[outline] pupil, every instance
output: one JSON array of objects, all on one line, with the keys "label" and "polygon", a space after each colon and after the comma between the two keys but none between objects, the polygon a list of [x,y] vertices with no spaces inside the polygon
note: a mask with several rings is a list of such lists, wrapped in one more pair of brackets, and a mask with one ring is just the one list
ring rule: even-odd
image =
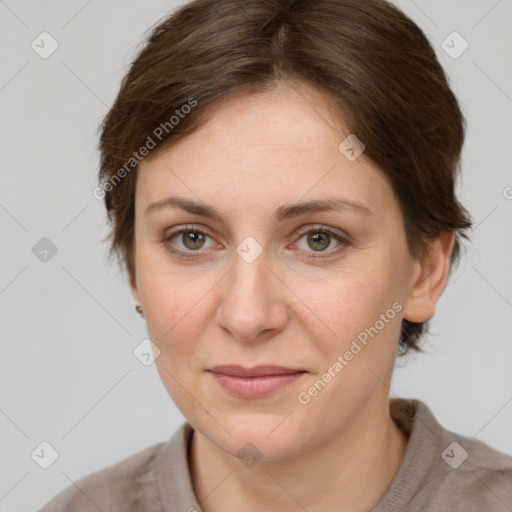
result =
[{"label": "pupil", "polygon": [[203,237],[202,233],[196,232],[189,232],[185,239],[185,242],[191,242],[192,247],[188,247],[191,248],[198,248],[200,247],[202,242],[203,242]]},{"label": "pupil", "polygon": [[[316,247],[317,249],[324,250],[329,244],[329,239],[330,235],[325,233],[317,233],[309,236],[309,240],[313,242],[313,244],[319,244],[322,246],[320,247]],[[323,244],[321,243],[324,242]]]}]

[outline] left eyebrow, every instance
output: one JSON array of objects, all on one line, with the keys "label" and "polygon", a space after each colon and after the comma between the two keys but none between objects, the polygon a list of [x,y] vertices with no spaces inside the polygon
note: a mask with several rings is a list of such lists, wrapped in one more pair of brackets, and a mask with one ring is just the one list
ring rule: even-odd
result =
[{"label": "left eyebrow", "polygon": [[[343,198],[334,197],[308,201],[291,204],[285,204],[276,209],[274,213],[274,218],[276,222],[310,213],[329,211],[336,211],[351,210],[366,215],[374,215],[373,211],[365,205],[361,203]],[[166,207],[175,207],[180,208],[190,213],[223,222],[221,213],[212,206],[200,203],[189,199],[176,196],[171,196],[159,201],[149,204],[145,210],[144,215],[152,211]]]},{"label": "left eyebrow", "polygon": [[284,205],[278,208],[274,215],[275,220],[279,221],[308,213],[313,213],[327,211],[337,211],[350,210],[367,215],[374,215],[374,212],[364,204],[354,201],[342,198],[325,198],[318,200],[313,200],[306,202]]}]

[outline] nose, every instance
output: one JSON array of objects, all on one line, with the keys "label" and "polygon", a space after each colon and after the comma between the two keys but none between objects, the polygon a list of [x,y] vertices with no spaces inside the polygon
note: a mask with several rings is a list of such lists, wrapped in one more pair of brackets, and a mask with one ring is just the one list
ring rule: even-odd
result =
[{"label": "nose", "polygon": [[255,342],[276,334],[284,328],[289,318],[289,312],[286,300],[286,292],[290,293],[283,284],[283,277],[277,278],[278,270],[272,267],[265,250],[254,261],[248,262],[237,254],[234,259],[233,267],[222,281],[221,296],[216,319],[219,326],[237,340],[247,342]]}]

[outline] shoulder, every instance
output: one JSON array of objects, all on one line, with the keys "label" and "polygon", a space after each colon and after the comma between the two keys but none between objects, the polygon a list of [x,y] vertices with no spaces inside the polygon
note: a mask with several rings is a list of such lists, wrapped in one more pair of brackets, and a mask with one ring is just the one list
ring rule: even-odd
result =
[{"label": "shoulder", "polygon": [[152,503],[158,503],[158,497],[155,472],[155,463],[165,444],[162,442],[141,450],[112,465],[83,477],[67,486],[64,490],[45,505],[39,512],[79,512],[121,510],[128,512],[130,510],[151,510],[147,507]]},{"label": "shoulder", "polygon": [[411,399],[393,399],[390,409],[394,420],[409,438],[405,458],[382,507],[375,509],[381,512],[394,509],[405,509],[409,512],[436,512],[448,510],[452,512],[480,512],[484,511],[507,512],[512,511],[512,456],[497,450],[483,442],[457,433],[445,428],[422,401]]},{"label": "shoulder", "polygon": [[430,446],[434,451],[430,473],[426,477],[426,482],[419,501],[426,506],[425,510],[445,510],[471,512],[481,512],[485,510],[496,512],[509,512],[512,508],[512,456],[497,450],[484,442],[452,431],[440,425],[430,412],[422,410],[421,418],[434,433],[437,439]]},{"label": "shoulder", "polygon": [[509,511],[512,507],[512,456],[496,450],[484,442],[452,433],[452,440],[441,455],[440,468],[435,481],[437,482],[439,495],[444,497],[444,504],[452,500],[454,507],[461,506],[461,498],[463,498],[464,510],[469,512],[485,510],[502,511]]}]

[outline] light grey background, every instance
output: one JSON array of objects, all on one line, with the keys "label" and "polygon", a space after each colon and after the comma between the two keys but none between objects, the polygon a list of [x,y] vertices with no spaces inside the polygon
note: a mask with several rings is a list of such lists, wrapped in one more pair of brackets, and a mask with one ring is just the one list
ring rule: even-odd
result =
[{"label": "light grey background", "polygon": [[[144,32],[181,2],[164,1],[0,0],[0,142],[1,146],[0,221],[1,230],[0,303],[1,352],[0,365],[0,512],[28,512],[38,508],[70,483],[150,445],[167,440],[184,419],[166,393],[154,366],[144,367],[131,352],[147,335],[144,323],[136,313],[126,279],[106,262],[106,245],[100,244],[107,231],[103,202],[93,198],[98,162],[96,129],[112,103],[128,64],[142,43]],[[512,454],[512,265],[512,194],[511,151],[512,115],[511,33],[512,5],[511,0],[442,0],[422,1],[400,0],[397,4],[420,25],[432,41],[468,119],[468,135],[463,156],[463,179],[459,186],[460,197],[475,219],[476,228],[469,249],[438,305],[425,355],[410,357],[398,365],[391,389],[391,396],[416,397],[426,402],[444,426]],[[58,459],[46,471],[34,462],[30,454],[45,440],[58,450]],[[42,31],[48,31],[60,46],[48,59],[42,59],[30,46]],[[469,48],[455,60],[440,45],[455,30],[469,43]],[[31,251],[40,238],[47,237],[57,246],[58,253],[44,264]]]}]

